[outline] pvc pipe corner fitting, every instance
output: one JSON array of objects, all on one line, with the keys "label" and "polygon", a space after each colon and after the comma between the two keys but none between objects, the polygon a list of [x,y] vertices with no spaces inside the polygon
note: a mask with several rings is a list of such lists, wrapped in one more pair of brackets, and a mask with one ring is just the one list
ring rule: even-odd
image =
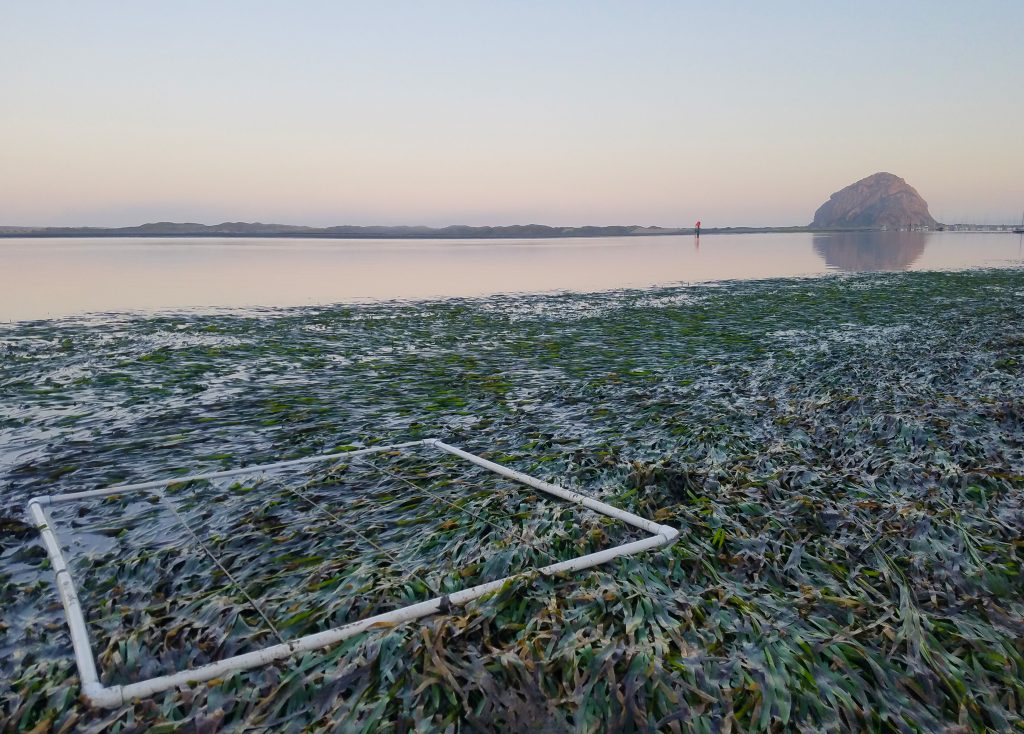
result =
[{"label": "pvc pipe corner fitting", "polygon": [[666,547],[675,543],[680,534],[679,529],[665,525],[661,525],[659,528],[659,534],[666,539]]},{"label": "pvc pipe corner fitting", "polygon": [[120,686],[106,687],[96,681],[82,685],[82,693],[89,701],[93,706],[101,708],[113,708],[121,706],[125,703]]}]

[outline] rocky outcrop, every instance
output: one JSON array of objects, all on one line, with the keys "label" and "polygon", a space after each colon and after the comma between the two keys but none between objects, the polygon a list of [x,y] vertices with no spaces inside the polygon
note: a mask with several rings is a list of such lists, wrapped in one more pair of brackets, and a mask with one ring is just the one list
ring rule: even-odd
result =
[{"label": "rocky outcrop", "polygon": [[836,228],[885,228],[894,229],[925,226],[936,227],[937,223],[930,215],[927,204],[914,188],[899,177],[889,173],[880,172],[867,177],[835,193],[816,211],[811,227],[823,229]]}]

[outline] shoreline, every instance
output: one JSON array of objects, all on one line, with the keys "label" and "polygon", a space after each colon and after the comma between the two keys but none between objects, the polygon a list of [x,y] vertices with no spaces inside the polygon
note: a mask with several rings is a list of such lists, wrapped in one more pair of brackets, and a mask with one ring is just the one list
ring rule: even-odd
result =
[{"label": "shoreline", "polygon": [[[121,229],[56,229],[13,231],[0,231],[0,239],[125,238],[167,239],[172,238],[223,238],[375,240],[393,240],[397,239],[424,240],[491,239],[496,240],[519,239],[566,239],[575,238],[598,239],[612,237],[636,237],[695,236],[694,228],[652,231],[591,231],[595,229],[610,230],[614,228],[593,228],[579,227],[549,232],[523,231],[493,232],[483,227],[480,232],[446,232],[443,228],[424,232],[332,232],[319,230],[247,232],[231,231],[195,231],[167,232],[125,231]],[[802,233],[812,234],[913,232],[923,234],[950,232],[969,234],[1016,234],[1010,229],[953,229],[957,224],[941,229],[886,230],[871,228],[816,228],[795,226],[791,227],[734,227],[702,228],[700,235]]]}]

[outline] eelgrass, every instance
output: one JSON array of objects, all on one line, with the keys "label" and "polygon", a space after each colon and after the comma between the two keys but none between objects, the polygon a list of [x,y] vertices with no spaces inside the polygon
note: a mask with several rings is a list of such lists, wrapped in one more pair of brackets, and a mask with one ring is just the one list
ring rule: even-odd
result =
[{"label": "eelgrass", "polygon": [[[209,316],[186,315],[25,323],[0,330],[0,467],[5,507],[0,532],[0,665],[4,731],[173,731],[183,728],[266,731],[928,731],[1021,731],[1024,690],[1024,429],[1024,274],[1013,270],[793,280],[593,295],[538,296]],[[108,712],[81,706],[64,620],[40,543],[19,512],[27,497],[433,435],[683,529],[676,546],[561,578],[524,578],[466,609],[348,641],[336,648]],[[105,682],[135,681],[289,638],[633,538],[627,528],[454,461],[416,453],[342,463],[327,470],[170,487],[165,496],[243,587],[244,595],[177,526],[156,497],[118,497],[54,512],[73,560]],[[271,630],[245,596],[255,599],[274,624]]]}]

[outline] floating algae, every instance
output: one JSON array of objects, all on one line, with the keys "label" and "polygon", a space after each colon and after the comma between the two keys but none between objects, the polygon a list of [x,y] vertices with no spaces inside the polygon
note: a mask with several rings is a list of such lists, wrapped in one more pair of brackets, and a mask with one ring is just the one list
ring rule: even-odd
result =
[{"label": "floating algae", "polygon": [[[807,730],[934,731],[959,725],[975,731],[1020,728],[1024,670],[1024,544],[1024,339],[1021,272],[1008,270],[773,281],[647,291],[289,310],[255,316],[220,315],[116,319],[100,330],[83,320],[0,326],[0,469],[8,518],[34,493],[64,491],[436,435],[545,479],[572,486],[684,530],[672,550],[618,562],[575,577],[523,580],[466,609],[343,643],[319,655],[108,713],[80,706],[62,616],[41,547],[33,533],[0,533],[0,651],[4,728],[131,731],[188,726],[290,731],[517,730]],[[413,492],[390,476],[354,464],[334,475],[309,472],[298,485],[274,479],[176,487],[173,498],[233,570],[264,557],[243,582],[265,602],[279,630],[291,637],[466,583],[457,568],[480,577],[614,543],[628,530],[477,474],[392,456],[381,466],[453,501],[468,494],[452,477],[480,485],[467,504],[477,519]],[[244,599],[147,503],[121,498],[57,519],[68,527],[94,639],[112,682],[245,650],[269,634]],[[314,518],[296,490],[342,509],[386,554],[322,516]],[[532,546],[503,537],[488,521],[530,538]]]}]

